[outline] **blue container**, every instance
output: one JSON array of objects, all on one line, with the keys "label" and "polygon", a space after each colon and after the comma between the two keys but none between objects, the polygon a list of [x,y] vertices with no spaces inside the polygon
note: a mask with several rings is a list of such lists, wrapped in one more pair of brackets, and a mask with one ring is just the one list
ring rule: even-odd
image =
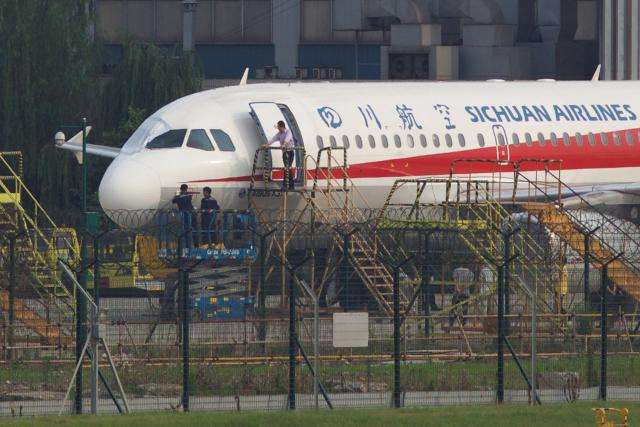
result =
[{"label": "blue container", "polygon": [[241,320],[245,318],[247,310],[253,306],[254,297],[246,297],[230,296],[226,297],[210,296],[203,296],[192,299],[193,315],[194,320]]}]

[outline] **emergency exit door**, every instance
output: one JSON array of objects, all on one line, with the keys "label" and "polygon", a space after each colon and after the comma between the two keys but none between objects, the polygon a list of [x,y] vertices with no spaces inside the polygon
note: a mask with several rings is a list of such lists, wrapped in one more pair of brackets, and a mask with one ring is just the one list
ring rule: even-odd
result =
[{"label": "emergency exit door", "polygon": [[493,125],[492,129],[494,137],[494,141],[496,149],[496,159],[499,164],[503,165],[509,163],[510,159],[510,149],[507,134],[505,128],[501,125]]},{"label": "emergency exit door", "polygon": [[[294,116],[290,109],[286,105],[269,102],[255,102],[249,104],[251,110],[251,114],[255,121],[258,129],[263,138],[264,143],[268,142],[277,132],[277,122],[281,120],[286,123],[287,129],[291,130],[295,143],[296,147],[304,147],[301,134]],[[277,171],[282,171],[284,167],[282,157],[278,151],[270,151],[271,155],[266,154],[263,160],[265,166],[270,164],[275,173],[271,175],[273,180],[283,180],[283,175]],[[302,151],[296,150],[293,168],[294,178],[296,186],[304,184],[304,174],[298,172],[303,170],[303,164],[304,160]]]}]

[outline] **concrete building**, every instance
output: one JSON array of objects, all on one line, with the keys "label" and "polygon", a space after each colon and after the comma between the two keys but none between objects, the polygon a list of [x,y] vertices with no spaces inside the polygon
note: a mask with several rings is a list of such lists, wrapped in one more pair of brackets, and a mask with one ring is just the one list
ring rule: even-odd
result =
[{"label": "concrete building", "polygon": [[206,79],[238,79],[245,67],[250,67],[253,79],[435,79],[439,80],[526,79],[546,78],[583,79],[592,75],[598,63],[603,63],[603,77],[611,79],[638,78],[638,0],[94,0],[97,22],[97,34],[107,43],[109,55],[105,60],[106,70],[120,59],[124,40],[131,37],[167,46],[182,45],[184,49],[194,50],[201,63]]}]

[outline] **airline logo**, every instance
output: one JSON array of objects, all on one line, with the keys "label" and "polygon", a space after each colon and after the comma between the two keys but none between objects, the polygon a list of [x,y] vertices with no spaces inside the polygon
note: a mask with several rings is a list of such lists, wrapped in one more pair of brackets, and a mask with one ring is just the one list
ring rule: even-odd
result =
[{"label": "airline logo", "polygon": [[472,123],[483,123],[488,122],[492,123],[515,122],[574,122],[633,121],[638,117],[629,104],[595,104],[587,105],[583,104],[555,105],[549,107],[542,105],[529,105],[511,106],[503,105],[493,106],[489,105],[479,106],[466,106],[465,109]]}]

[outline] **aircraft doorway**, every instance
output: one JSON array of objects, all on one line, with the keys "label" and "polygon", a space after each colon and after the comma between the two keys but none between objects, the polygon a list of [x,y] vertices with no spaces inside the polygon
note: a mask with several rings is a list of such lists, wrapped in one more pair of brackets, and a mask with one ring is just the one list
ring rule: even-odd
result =
[{"label": "aircraft doorway", "polygon": [[[302,136],[296,120],[293,114],[287,105],[268,102],[258,102],[256,103],[250,103],[251,114],[254,119],[259,130],[263,137],[265,142],[269,141],[277,131],[275,126],[278,121],[283,120],[286,124],[287,128],[292,132],[296,147],[304,148],[304,144]],[[304,152],[296,149],[294,161],[294,182],[296,187],[305,185],[304,162]],[[265,167],[269,164],[272,169],[282,169],[284,166],[281,156],[277,155],[271,156],[271,152],[267,152],[263,160]]]},{"label": "aircraft doorway", "polygon": [[510,149],[507,134],[505,128],[501,125],[493,125],[492,128],[494,138],[494,142],[496,147],[496,160],[501,164],[507,164],[510,160]]}]

